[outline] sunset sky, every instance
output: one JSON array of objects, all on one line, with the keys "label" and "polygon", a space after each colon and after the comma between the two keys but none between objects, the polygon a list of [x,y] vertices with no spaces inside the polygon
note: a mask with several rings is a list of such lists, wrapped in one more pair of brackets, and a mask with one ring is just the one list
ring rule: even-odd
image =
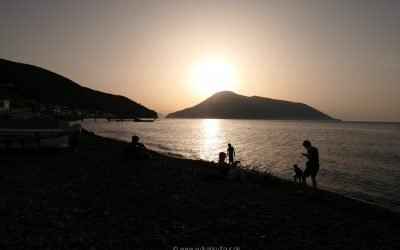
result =
[{"label": "sunset sky", "polygon": [[43,0],[0,0],[0,58],[36,65],[58,73],[84,86],[109,93],[124,95],[158,112],[165,114],[195,105],[218,90],[225,89],[249,96],[255,95],[277,99],[306,103],[336,118],[347,120],[400,121],[400,1],[370,0],[304,1],[300,0],[256,1],[175,1],[161,0],[157,1]]}]

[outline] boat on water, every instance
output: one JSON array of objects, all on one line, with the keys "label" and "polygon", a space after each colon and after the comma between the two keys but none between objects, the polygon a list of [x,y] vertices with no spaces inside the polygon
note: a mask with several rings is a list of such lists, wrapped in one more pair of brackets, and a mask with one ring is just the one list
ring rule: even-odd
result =
[{"label": "boat on water", "polygon": [[33,148],[65,148],[77,146],[81,133],[81,126],[78,124],[71,126],[65,123],[55,120],[0,120],[0,149],[10,149]]}]

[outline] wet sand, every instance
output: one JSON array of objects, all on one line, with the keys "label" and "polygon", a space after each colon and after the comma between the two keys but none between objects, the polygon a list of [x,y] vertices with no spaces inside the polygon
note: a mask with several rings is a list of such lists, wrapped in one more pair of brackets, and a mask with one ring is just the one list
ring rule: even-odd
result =
[{"label": "wet sand", "polygon": [[325,191],[313,191],[290,182],[252,172],[245,172],[247,181],[215,180],[206,177],[215,172],[215,166],[207,162],[173,158],[152,152],[153,159],[126,162],[120,159],[119,154],[127,144],[98,136],[84,134],[79,151],[75,153],[68,151],[9,152],[0,156],[0,249],[7,249],[175,249],[186,247],[236,247],[246,249],[400,249],[400,214]]}]

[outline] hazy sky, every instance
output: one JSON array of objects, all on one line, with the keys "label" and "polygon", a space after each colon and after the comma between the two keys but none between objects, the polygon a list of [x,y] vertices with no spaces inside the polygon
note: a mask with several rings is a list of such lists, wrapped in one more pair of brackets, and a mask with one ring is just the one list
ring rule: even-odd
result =
[{"label": "hazy sky", "polygon": [[145,0],[141,1],[27,0],[0,0],[0,58],[32,64],[54,71],[84,86],[106,92],[124,95],[152,109],[165,114],[197,104],[209,96],[196,88],[191,77],[195,65],[205,58],[221,58],[233,68],[236,82],[229,90],[248,96],[255,95],[272,98],[306,103],[334,117],[349,120],[400,121],[400,1],[368,0],[270,1],[191,1]]}]

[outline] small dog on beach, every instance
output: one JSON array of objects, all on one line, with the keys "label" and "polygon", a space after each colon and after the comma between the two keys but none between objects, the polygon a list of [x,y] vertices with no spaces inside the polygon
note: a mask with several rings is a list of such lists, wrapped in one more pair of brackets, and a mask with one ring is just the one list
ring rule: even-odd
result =
[{"label": "small dog on beach", "polygon": [[302,182],[302,178],[303,172],[297,164],[294,164],[293,167],[295,174],[293,177],[294,178],[294,182],[297,183],[301,184]]}]

